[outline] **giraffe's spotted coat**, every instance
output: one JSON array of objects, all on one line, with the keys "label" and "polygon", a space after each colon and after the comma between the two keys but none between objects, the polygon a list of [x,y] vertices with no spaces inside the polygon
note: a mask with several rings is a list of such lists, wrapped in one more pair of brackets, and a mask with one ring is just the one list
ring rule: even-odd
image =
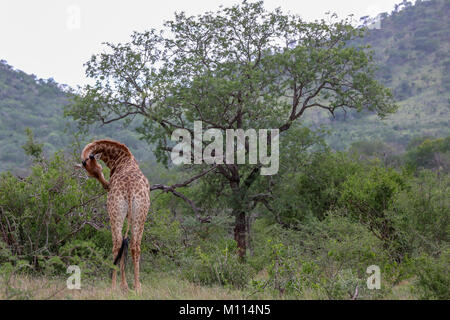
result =
[{"label": "giraffe's spotted coat", "polygon": [[[97,140],[85,146],[81,154],[82,161],[87,159],[85,168],[89,175],[99,180],[108,191],[107,202],[107,208],[110,219],[113,245],[113,256],[116,257],[123,240],[122,231],[125,218],[128,217],[128,227],[131,228],[131,240],[130,245],[131,253],[134,265],[134,282],[136,291],[140,292],[141,288],[139,280],[139,271],[140,249],[144,226],[146,218],[150,205],[150,186],[148,180],[141,171],[136,160],[130,151],[125,145],[113,140]],[[104,179],[101,166],[98,162],[100,158],[110,169],[111,175],[109,183]],[[124,269],[124,257],[121,258],[121,287],[126,290],[127,287]],[[116,283],[116,272],[114,269],[113,274],[112,285],[114,290]],[[93,159],[88,159],[91,154],[96,157]]]}]

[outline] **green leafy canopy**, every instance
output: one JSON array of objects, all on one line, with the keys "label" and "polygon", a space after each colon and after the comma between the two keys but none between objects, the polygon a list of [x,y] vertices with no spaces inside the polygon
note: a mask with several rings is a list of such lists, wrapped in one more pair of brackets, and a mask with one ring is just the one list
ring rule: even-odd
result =
[{"label": "green leafy canopy", "polygon": [[[270,13],[264,9],[262,1],[253,3],[245,1],[239,5],[196,16],[186,16],[183,12],[175,14],[175,20],[166,22],[164,31],[133,32],[130,43],[122,44],[105,43],[109,52],[94,55],[86,64],[86,75],[96,80],[95,84],[86,86],[80,97],[76,97],[66,112],[85,126],[98,121],[106,124],[121,119],[130,119],[138,115],[144,119],[139,131],[145,139],[162,147],[167,147],[167,139],[175,128],[193,129],[192,121],[199,120],[204,122],[204,130],[215,128],[222,130],[229,128],[279,128],[281,132],[289,129],[293,122],[302,116],[307,109],[315,107],[328,109],[332,114],[338,108],[370,109],[382,117],[396,110],[390,91],[374,80],[370,53],[363,47],[352,47],[347,43],[363,34],[363,30],[352,27],[350,18],[339,21],[334,15],[327,21],[323,20],[312,23],[303,22],[299,16],[283,13],[279,8]],[[163,152],[157,151],[158,155],[164,159]]]}]

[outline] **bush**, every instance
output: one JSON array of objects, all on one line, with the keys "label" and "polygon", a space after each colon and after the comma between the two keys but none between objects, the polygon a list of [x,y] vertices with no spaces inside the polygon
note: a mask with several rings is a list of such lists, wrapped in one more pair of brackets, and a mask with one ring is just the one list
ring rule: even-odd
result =
[{"label": "bush", "polygon": [[82,273],[84,279],[98,276],[109,277],[109,273],[114,267],[112,259],[105,259],[108,255],[110,251],[106,252],[105,248],[101,248],[95,245],[94,241],[75,240],[68,242],[58,250],[58,254],[48,258],[42,257],[43,259],[44,273],[48,275],[57,275],[66,274],[67,267],[71,265],[75,265],[79,267]]},{"label": "bush", "polygon": [[180,264],[180,257],[183,250],[182,241],[182,231],[180,222],[166,210],[161,209],[157,210],[153,210],[149,215],[145,226],[141,245],[142,259],[149,259],[153,266],[156,264],[159,270],[172,267]]},{"label": "bush", "polygon": [[[106,227],[105,199],[98,183],[92,179],[87,179],[86,175],[74,171],[70,162],[58,153],[50,160],[37,159],[28,177],[24,178],[16,177],[9,173],[0,175],[0,237],[12,255],[29,263],[35,271],[42,271],[49,270],[53,273],[56,269],[65,272],[65,268],[47,268],[46,263],[55,264],[64,247],[75,240],[92,240],[94,245],[99,240],[99,247],[108,249],[103,240],[99,235]],[[70,255],[76,256],[74,250]],[[62,260],[70,263],[70,259]]]},{"label": "bush", "polygon": [[421,299],[431,299],[450,300],[450,282],[449,271],[450,251],[447,247],[438,258],[433,258],[430,256],[425,254],[418,258],[416,262],[416,271],[417,277],[413,290],[419,294]]},{"label": "bush", "polygon": [[200,246],[196,248],[194,255],[186,255],[184,259],[183,272],[184,276],[192,282],[204,285],[211,285],[215,284],[225,286],[230,286],[236,288],[242,288],[246,286],[254,273],[253,269],[247,264],[241,261],[237,253],[238,249],[235,240],[228,239],[216,245],[211,246],[209,250],[201,249]]},{"label": "bush", "polygon": [[279,213],[280,219],[287,224],[295,223],[299,221],[305,221],[313,217],[323,219],[325,212],[332,209],[336,208],[340,196],[342,183],[351,175],[363,169],[361,165],[343,153],[320,152],[313,155],[308,163],[284,175],[281,182],[274,186],[274,191],[275,197],[271,204],[274,210]]},{"label": "bush", "polygon": [[302,298],[311,294],[313,298],[328,299],[349,299],[354,297],[357,286],[358,292],[357,298],[370,298],[377,297],[389,289],[386,282],[380,291],[369,291],[366,286],[367,274],[365,273],[368,266],[373,265],[378,265],[384,274],[386,280],[390,279],[392,273],[398,272],[398,268],[387,273],[389,262],[389,258],[383,247],[383,242],[378,239],[363,226],[342,215],[340,212],[335,211],[329,213],[323,221],[313,220],[296,226],[296,230],[279,228],[273,228],[271,235],[265,233],[264,237],[271,237],[262,244],[262,239],[258,239],[259,246],[258,253],[265,257],[267,271],[269,276],[267,280],[253,281],[253,286],[258,290],[269,288],[291,297]]},{"label": "bush", "polygon": [[412,167],[416,169],[421,168],[433,169],[438,169],[444,172],[450,172],[450,137],[445,138],[431,139],[425,139],[422,143],[415,147],[411,147],[408,151],[405,156],[407,164]]},{"label": "bush", "polygon": [[439,44],[438,40],[428,37],[415,37],[412,42],[415,50],[423,51],[423,52],[427,53],[431,53],[435,51],[439,48]]},{"label": "bush", "polygon": [[392,220],[388,217],[388,212],[398,192],[407,188],[406,181],[406,177],[392,169],[388,169],[378,166],[373,166],[364,172],[351,175],[343,185],[343,189],[340,200],[340,205],[347,209],[348,214],[355,220],[364,225],[378,238],[383,241],[386,249],[390,247],[395,259],[401,259],[404,250],[401,243],[397,242],[397,235],[395,227]]},{"label": "bush", "polygon": [[441,174],[427,170],[419,172],[418,176],[409,181],[409,188],[401,191],[395,198],[391,207],[388,213],[389,219],[394,223],[398,234],[408,246],[410,254],[419,254],[423,251],[430,254],[435,254],[441,251],[442,246],[449,242],[449,223],[450,201],[448,196],[450,193],[450,176]]}]

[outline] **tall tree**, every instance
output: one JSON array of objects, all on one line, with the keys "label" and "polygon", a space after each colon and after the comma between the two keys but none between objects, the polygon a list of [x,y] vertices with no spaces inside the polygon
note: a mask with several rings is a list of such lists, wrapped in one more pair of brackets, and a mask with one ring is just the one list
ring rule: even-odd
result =
[{"label": "tall tree", "polygon": [[[175,129],[185,129],[193,135],[193,121],[203,121],[202,132],[217,128],[225,137],[227,129],[279,129],[282,144],[283,135],[311,108],[324,108],[332,114],[340,108],[370,109],[382,117],[396,110],[390,91],[374,80],[372,59],[366,48],[350,46],[351,41],[362,36],[364,30],[352,27],[350,19],[338,21],[334,15],[327,21],[306,22],[296,15],[283,13],[280,9],[269,12],[265,10],[262,1],[253,3],[245,1],[238,5],[194,17],[176,12],[174,21],[165,22],[166,32],[149,31],[141,33],[134,32],[128,44],[107,44],[109,52],[94,55],[86,65],[86,75],[96,80],[95,85],[87,85],[68,108],[66,112],[84,126],[99,121],[104,124],[140,116],[143,120],[138,132],[150,143],[157,143],[155,153],[160,161],[166,162],[174,144],[170,139]],[[172,192],[187,201],[202,220],[201,208],[176,189],[208,175],[215,175],[212,181],[225,191],[221,195],[226,197],[235,219],[234,233],[242,258],[246,251],[246,216],[250,203],[260,200],[268,201],[265,193],[251,194],[251,187],[260,177],[262,163],[250,164],[230,164],[225,161],[188,165],[193,170],[192,178],[173,186],[156,185],[151,188]],[[249,154],[249,143],[246,139],[245,154]]]}]

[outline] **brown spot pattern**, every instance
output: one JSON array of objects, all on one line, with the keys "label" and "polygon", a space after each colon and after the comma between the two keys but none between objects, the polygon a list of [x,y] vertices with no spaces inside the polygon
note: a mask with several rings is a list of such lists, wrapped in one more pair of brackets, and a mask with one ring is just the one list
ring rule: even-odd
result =
[{"label": "brown spot pattern", "polygon": [[[140,246],[147,214],[150,207],[150,186],[148,181],[140,169],[136,160],[128,148],[122,143],[112,140],[97,140],[85,146],[81,154],[81,160],[89,159],[89,155],[100,155],[100,159],[110,168],[112,174],[108,185],[107,208],[110,220],[113,245],[113,255],[115,258],[123,241],[122,230],[125,218],[128,219],[128,228],[131,228],[131,237],[130,246],[132,258],[134,265],[134,285],[137,292],[141,292],[141,286],[139,280],[139,276]],[[102,182],[101,177],[97,177],[101,166],[95,159],[90,159],[86,161],[86,169],[89,175],[99,180],[102,184],[107,183],[106,180]],[[123,256],[120,263],[121,279],[121,285],[122,289],[127,289],[124,266],[124,258]],[[112,286],[114,290],[116,286],[116,272],[114,269],[112,279]],[[128,237],[128,231],[125,237]]]}]

